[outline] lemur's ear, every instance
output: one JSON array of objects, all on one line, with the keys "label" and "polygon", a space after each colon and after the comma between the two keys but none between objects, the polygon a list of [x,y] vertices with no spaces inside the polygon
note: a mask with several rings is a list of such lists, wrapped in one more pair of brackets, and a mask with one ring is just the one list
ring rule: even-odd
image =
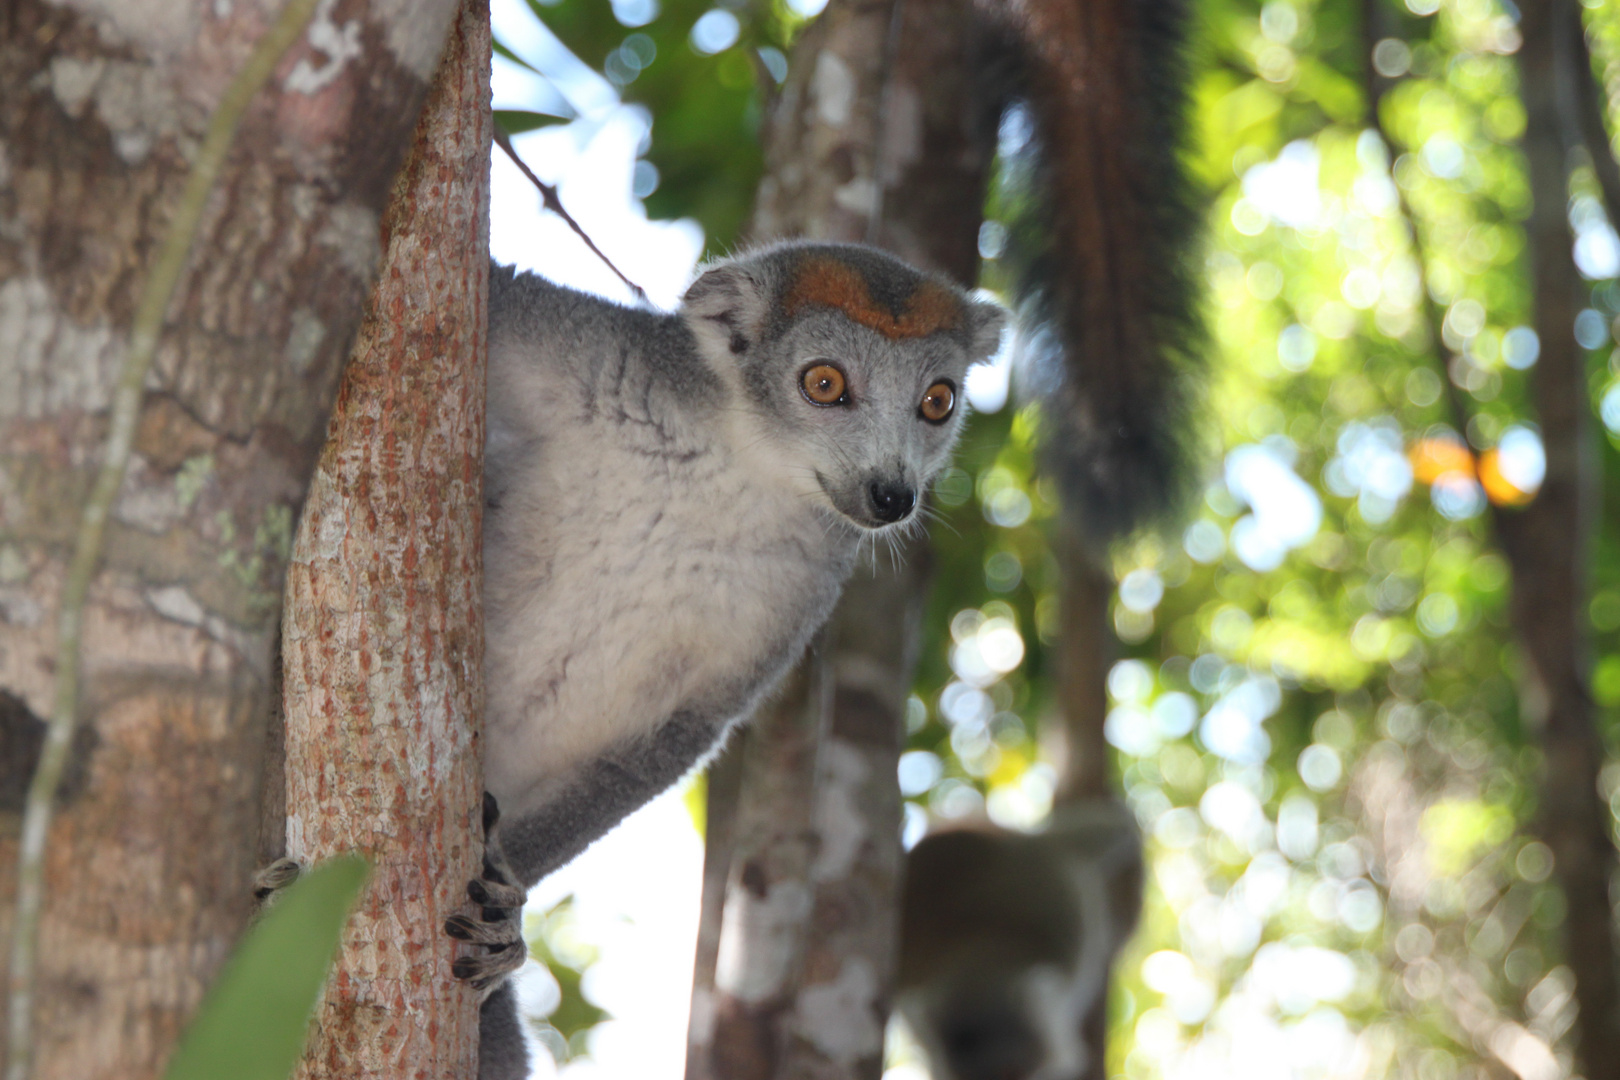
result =
[{"label": "lemur's ear", "polygon": [[722,264],[702,274],[688,289],[683,299],[682,310],[689,326],[708,352],[741,355],[757,342],[769,311],[769,295],[766,284],[737,264]]},{"label": "lemur's ear", "polygon": [[999,350],[1004,328],[1007,322],[1007,313],[1000,305],[981,301],[973,301],[968,304],[968,320],[971,336],[970,359],[975,362],[991,357]]}]

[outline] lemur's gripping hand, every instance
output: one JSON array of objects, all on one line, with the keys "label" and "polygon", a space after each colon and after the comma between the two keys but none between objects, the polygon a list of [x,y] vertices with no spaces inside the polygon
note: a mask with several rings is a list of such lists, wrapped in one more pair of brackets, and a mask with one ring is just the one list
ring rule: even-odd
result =
[{"label": "lemur's gripping hand", "polygon": [[254,897],[262,910],[274,903],[280,892],[295,881],[301,875],[303,868],[301,863],[291,858],[280,858],[257,872],[254,879]]},{"label": "lemur's gripping hand", "polygon": [[522,910],[526,894],[502,854],[496,829],[500,814],[495,798],[486,791],[483,806],[485,847],[481,877],[468,882],[468,897],[482,908],[478,920],[459,914],[446,919],[444,930],[450,937],[486,948],[484,955],[462,956],[453,962],[452,971],[457,978],[469,981],[485,997],[524,964],[527,957],[527,946],[522,935]]}]

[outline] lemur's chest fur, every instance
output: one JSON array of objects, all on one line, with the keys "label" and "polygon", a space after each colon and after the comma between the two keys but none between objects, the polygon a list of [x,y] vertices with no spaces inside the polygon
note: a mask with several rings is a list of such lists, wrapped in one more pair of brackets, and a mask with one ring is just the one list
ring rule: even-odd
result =
[{"label": "lemur's chest fur", "polygon": [[500,364],[526,363],[556,400],[543,432],[502,456],[504,475],[486,518],[486,580],[500,585],[487,591],[487,785],[510,813],[520,815],[554,795],[558,784],[586,764],[684,712],[735,715],[746,711],[829,611],[850,563],[853,539],[807,501],[760,478],[739,449],[725,409],[714,409],[707,424],[690,424],[672,389],[642,367],[618,367],[613,356],[540,357],[514,347],[506,357],[498,340],[492,347],[491,431],[500,438]]}]

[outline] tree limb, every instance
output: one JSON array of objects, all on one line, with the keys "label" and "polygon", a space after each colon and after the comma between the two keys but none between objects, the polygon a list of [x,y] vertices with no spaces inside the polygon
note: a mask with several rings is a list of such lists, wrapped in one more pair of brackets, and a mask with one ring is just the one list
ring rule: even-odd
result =
[{"label": "tree limb", "polygon": [[225,91],[213,113],[158,255],[141,293],[114,397],[101,467],[84,506],[58,609],[56,674],[53,708],[38,763],[27,795],[17,867],[17,898],[9,968],[7,1065],[6,1080],[27,1080],[32,1071],[32,1023],[38,932],[44,892],[44,856],[54,802],[73,741],[78,718],[83,614],[90,584],[103,555],[107,522],[128,467],[147,378],[163,327],[165,314],[188,262],[207,204],[249,103],[273,73],[278,62],[301,37],[318,0],[290,0]]}]

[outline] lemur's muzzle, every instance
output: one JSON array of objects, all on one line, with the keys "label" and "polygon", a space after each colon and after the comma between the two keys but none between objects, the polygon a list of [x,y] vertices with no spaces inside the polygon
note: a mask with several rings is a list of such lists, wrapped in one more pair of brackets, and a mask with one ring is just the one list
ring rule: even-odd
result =
[{"label": "lemur's muzzle", "polygon": [[895,481],[872,481],[868,487],[868,499],[873,515],[884,524],[894,524],[906,518],[916,505],[916,493],[909,485]]}]

